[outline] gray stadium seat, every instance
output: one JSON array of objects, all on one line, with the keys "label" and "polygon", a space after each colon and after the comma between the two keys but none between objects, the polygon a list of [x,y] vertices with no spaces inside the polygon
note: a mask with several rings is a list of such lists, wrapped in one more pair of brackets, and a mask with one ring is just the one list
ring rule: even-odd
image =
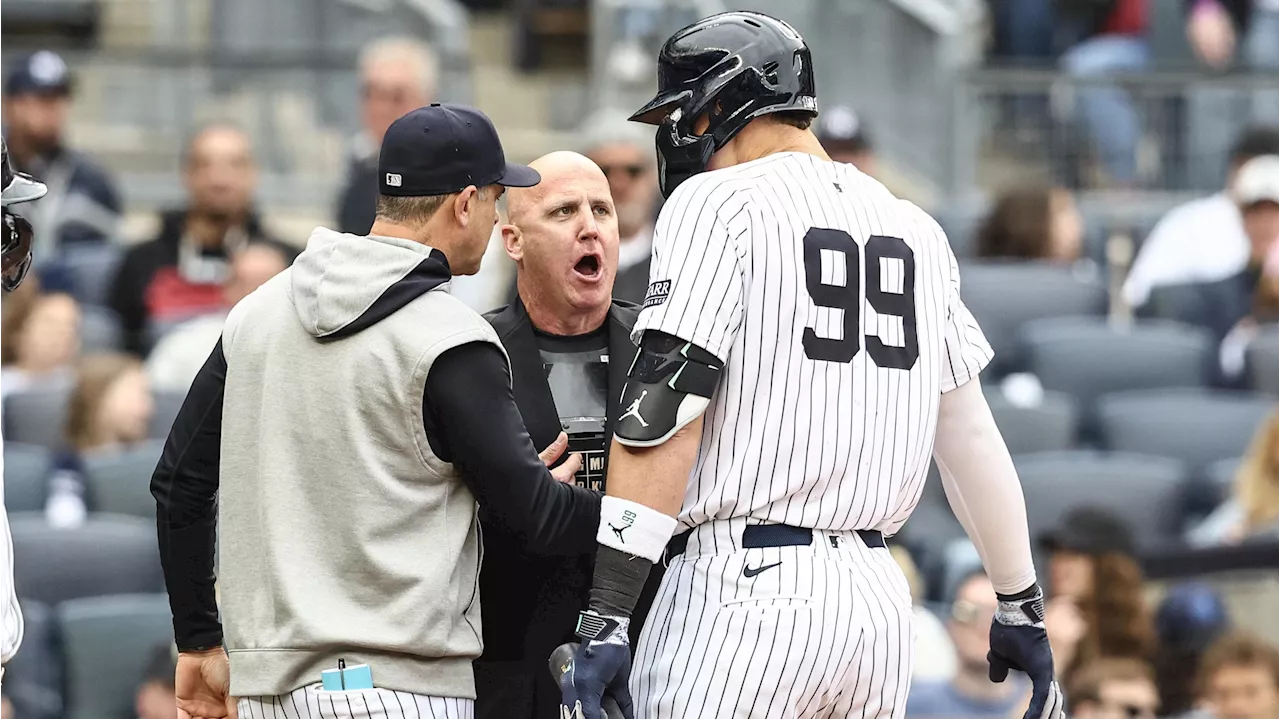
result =
[{"label": "gray stadium seat", "polygon": [[1192,389],[1161,389],[1115,393],[1098,399],[1098,418],[1103,440],[1108,448],[1115,451],[1164,456],[1182,461],[1190,471],[1202,475],[1212,462],[1241,456],[1276,403],[1273,399],[1245,393]]},{"label": "gray stadium seat", "polygon": [[122,345],[122,332],[119,318],[114,311],[101,307],[90,305],[82,305],[81,340],[83,354],[89,354],[120,351]]},{"label": "gray stadium seat", "polygon": [[989,202],[970,202],[956,205],[946,205],[933,210],[931,214],[943,230],[953,251],[957,258],[964,259],[972,257],[976,250],[976,234],[990,210]]},{"label": "gray stadium seat", "polygon": [[1184,466],[1176,460],[1159,457],[1118,453],[1100,453],[1085,451],[1070,451],[1024,455],[1014,458],[1027,503],[1028,520],[1033,539],[1056,526],[1071,509],[1088,505],[1094,505],[1111,508],[1126,521],[1140,546],[1152,546],[1174,539],[1181,523],[1182,490],[1185,474]]},{"label": "gray stadium seat", "polygon": [[41,511],[44,507],[47,495],[47,483],[51,468],[51,453],[46,448],[9,441],[5,441],[3,449],[4,504],[6,509],[11,512]]},{"label": "gray stadium seat", "polygon": [[987,399],[997,424],[1012,455],[1070,449],[1074,443],[1078,418],[1078,413],[1074,399],[1065,393],[1047,392],[1040,404],[1033,407],[1023,407],[1012,403],[999,393],[989,393]]},{"label": "gray stadium seat", "polygon": [[1218,491],[1220,501],[1224,501],[1231,495],[1236,479],[1236,475],[1241,463],[1240,458],[1233,457],[1216,461],[1210,464],[1205,473],[1212,487]]},{"label": "gray stadium seat", "polygon": [[54,528],[45,523],[42,515],[15,514],[10,517],[14,547],[15,581],[18,595],[55,606],[64,601],[94,596],[162,591],[163,584],[154,520],[102,514],[91,515],[84,525],[74,528]]},{"label": "gray stadium seat", "polygon": [[15,392],[5,398],[3,406],[4,440],[41,446],[51,450],[58,450],[65,445],[63,439],[68,405],[72,387],[68,384],[59,383],[55,386],[36,388]]},{"label": "gray stadium seat", "polygon": [[89,457],[85,461],[85,471],[93,509],[97,511],[154,519],[156,515],[156,503],[149,490],[150,480],[163,448],[163,442],[151,441],[126,451]]},{"label": "gray stadium seat", "polygon": [[1274,397],[1280,394],[1280,329],[1273,325],[1260,328],[1260,334],[1248,349],[1247,362],[1252,389],[1267,393]]},{"label": "gray stadium seat", "polygon": [[1114,329],[1101,319],[1062,318],[1033,321],[1024,328],[1022,334],[1029,370],[1038,377],[1046,390],[1066,392],[1077,398],[1083,415],[1090,413],[1097,397],[1107,393],[1137,389],[1204,386],[1213,348],[1209,333],[1199,328],[1163,321],[1139,322],[1127,329]]},{"label": "gray stadium seat", "polygon": [[151,420],[149,430],[149,437],[160,440],[166,439],[186,397],[185,392],[157,392],[153,394],[154,404],[154,413]]},{"label": "gray stadium seat", "polygon": [[974,315],[995,352],[988,374],[999,375],[1022,368],[1025,364],[1019,343],[1019,329],[1028,322],[1045,318],[1071,316],[1100,316],[1106,311],[1106,290],[1098,281],[1080,277],[1070,269],[1044,263],[1026,262],[969,262],[961,265],[961,294],[965,303]]},{"label": "gray stadium seat", "polygon": [[167,594],[146,594],[88,598],[69,601],[57,608],[65,655],[68,719],[99,719],[103,717],[132,716],[136,689],[146,673],[147,665],[156,647],[164,643],[173,641],[171,617]]},{"label": "gray stadium seat", "polygon": [[50,607],[32,600],[21,599],[19,603],[24,622],[23,640],[17,653],[5,667],[4,678],[4,692],[13,702],[16,716],[26,719],[59,719],[63,716],[62,671],[63,667],[55,613]]}]

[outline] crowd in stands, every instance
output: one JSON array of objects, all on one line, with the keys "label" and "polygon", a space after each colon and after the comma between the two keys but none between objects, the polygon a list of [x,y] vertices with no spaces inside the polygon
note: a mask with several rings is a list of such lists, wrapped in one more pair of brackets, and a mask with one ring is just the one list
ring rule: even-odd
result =
[{"label": "crowd in stands", "polygon": [[[1095,230],[1070,189],[1027,185],[998,195],[977,227],[947,229],[961,266],[962,292],[996,346],[998,358],[983,380],[1023,475],[1049,593],[1046,622],[1073,716],[1102,719],[1172,716],[1246,719],[1280,714],[1280,664],[1275,646],[1232,612],[1218,587],[1199,582],[1175,583],[1157,596],[1150,591],[1140,555],[1158,545],[1220,547],[1276,538],[1280,496],[1280,455],[1275,393],[1280,219],[1280,143],[1274,125],[1248,130],[1236,142],[1223,191],[1173,209],[1142,237],[1121,291],[1109,297]],[[160,215],[158,232],[138,243],[119,243],[122,197],[109,172],[66,145],[66,120],[75,85],[64,61],[46,50],[5,69],[3,121],[16,165],[51,185],[30,216],[38,233],[36,272],[19,291],[4,297],[0,326],[0,393],[4,402],[6,498],[19,551],[26,531],[85,532],[85,547],[106,535],[155,540],[147,484],[172,414],[218,337],[228,308],[290,265],[301,239],[274,236],[258,211],[254,149],[247,134],[231,121],[194,127],[173,178],[185,188],[186,203]],[[916,598],[917,670],[907,712],[912,717],[1018,717],[1028,698],[1027,682],[989,682],[985,643],[996,599],[971,546],[934,519],[943,501],[934,479],[895,548]],[[1057,62],[1068,74],[1104,75],[1146,68],[1146,2],[994,1],[997,55]],[[376,156],[382,135],[396,116],[436,99],[436,60],[424,43],[398,38],[374,42],[359,59],[361,132],[353,139],[348,175],[332,209],[334,227],[357,234],[369,231],[377,185]],[[618,110],[602,110],[583,121],[575,147],[603,168],[615,201],[621,238],[615,297],[642,302],[659,195],[652,137]],[[1185,28],[1200,61],[1218,68],[1234,57],[1254,68],[1276,68],[1275,0],[1189,0]],[[1171,516],[1159,515],[1159,536],[1100,479],[1085,501],[1044,489],[1031,466],[1049,467],[1060,458],[1106,464],[1114,451],[1156,471],[1175,464],[1165,489],[1178,495]],[[74,690],[80,668],[55,657],[75,649],[32,630],[5,683],[3,719],[54,719],[84,703]],[[124,665],[131,704],[117,711],[145,719],[173,718],[173,656],[165,616],[140,635],[149,654]],[[1112,87],[1081,95],[1079,109],[1116,184],[1126,185],[1135,174],[1131,103]],[[854,108],[826,106],[815,127],[831,155],[876,176],[880,168],[870,133]],[[453,291],[480,311],[508,302],[515,277],[498,233],[479,276],[456,279]],[[84,617],[61,604],[22,597],[30,616]],[[1070,376],[1043,359],[1057,344],[1077,345]],[[1122,438],[1123,419],[1158,417],[1149,437]],[[1136,316],[1128,330],[1107,321],[1109,302]],[[56,595],[80,613],[93,597]],[[150,575],[137,581],[139,595],[161,591]],[[997,300],[980,301],[988,278]],[[1182,351],[1191,369],[1172,367]],[[1046,472],[1064,484],[1078,477]]]}]

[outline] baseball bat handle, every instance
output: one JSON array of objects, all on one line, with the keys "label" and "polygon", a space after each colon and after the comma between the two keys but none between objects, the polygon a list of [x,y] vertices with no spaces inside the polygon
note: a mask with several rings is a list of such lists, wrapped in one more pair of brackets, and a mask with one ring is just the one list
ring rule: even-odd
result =
[{"label": "baseball bat handle", "polygon": [[[572,667],[574,656],[578,648],[578,643],[566,643],[556,648],[551,655],[548,665],[554,680],[559,684],[564,674],[568,672]],[[615,699],[607,694],[602,698],[601,707],[606,719],[624,719],[623,714]]]}]

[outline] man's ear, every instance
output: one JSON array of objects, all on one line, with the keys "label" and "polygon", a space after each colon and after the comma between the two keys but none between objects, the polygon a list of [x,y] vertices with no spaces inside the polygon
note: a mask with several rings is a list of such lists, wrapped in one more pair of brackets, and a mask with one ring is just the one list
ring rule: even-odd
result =
[{"label": "man's ear", "polygon": [[476,186],[470,185],[457,193],[453,202],[453,210],[455,219],[461,227],[467,227],[475,209],[475,204],[478,200],[478,190]]},{"label": "man's ear", "polygon": [[523,259],[523,232],[517,225],[511,224],[504,224],[501,228],[501,234],[506,252],[511,259],[518,263]]}]

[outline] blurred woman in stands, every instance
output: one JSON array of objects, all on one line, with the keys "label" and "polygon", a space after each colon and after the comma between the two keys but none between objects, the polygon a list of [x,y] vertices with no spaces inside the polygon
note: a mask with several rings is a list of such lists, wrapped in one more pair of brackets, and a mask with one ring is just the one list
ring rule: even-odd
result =
[{"label": "blurred woman in stands", "polygon": [[1199,546],[1237,543],[1248,538],[1266,534],[1275,535],[1280,514],[1280,417],[1274,410],[1257,432],[1237,472],[1232,495],[1208,517],[1188,534],[1188,543]]},{"label": "blurred woman in stands", "polygon": [[70,366],[80,349],[80,308],[71,296],[61,293],[42,293],[34,277],[28,277],[26,282],[14,291],[5,295],[0,323],[0,396],[7,396],[16,391],[69,381],[71,377]]},{"label": "blurred woman in stands", "polygon": [[[1046,608],[1046,624],[1052,642],[1058,637],[1053,649],[1061,681],[1068,685],[1079,668],[1101,658],[1128,658],[1148,661],[1154,654],[1156,642],[1153,620],[1143,592],[1144,575],[1133,557],[1132,539],[1128,527],[1116,516],[1100,508],[1082,507],[1069,512],[1060,526],[1040,538],[1041,546],[1050,552],[1050,599]],[[1066,622],[1080,625],[1077,631],[1059,632],[1053,625]]]},{"label": "blurred woman in stands", "polygon": [[57,459],[46,506],[46,520],[55,526],[74,526],[82,523],[87,514],[84,460],[95,455],[123,450],[146,439],[154,406],[148,378],[141,362],[132,356],[123,354],[102,354],[83,358],[77,369],[77,381],[70,401],[65,432],[67,448]]},{"label": "blurred woman in stands", "polygon": [[1083,243],[1083,221],[1071,193],[1061,188],[1014,189],[999,196],[977,235],[977,256],[984,259],[1039,260],[1070,264],[1080,259]]}]

